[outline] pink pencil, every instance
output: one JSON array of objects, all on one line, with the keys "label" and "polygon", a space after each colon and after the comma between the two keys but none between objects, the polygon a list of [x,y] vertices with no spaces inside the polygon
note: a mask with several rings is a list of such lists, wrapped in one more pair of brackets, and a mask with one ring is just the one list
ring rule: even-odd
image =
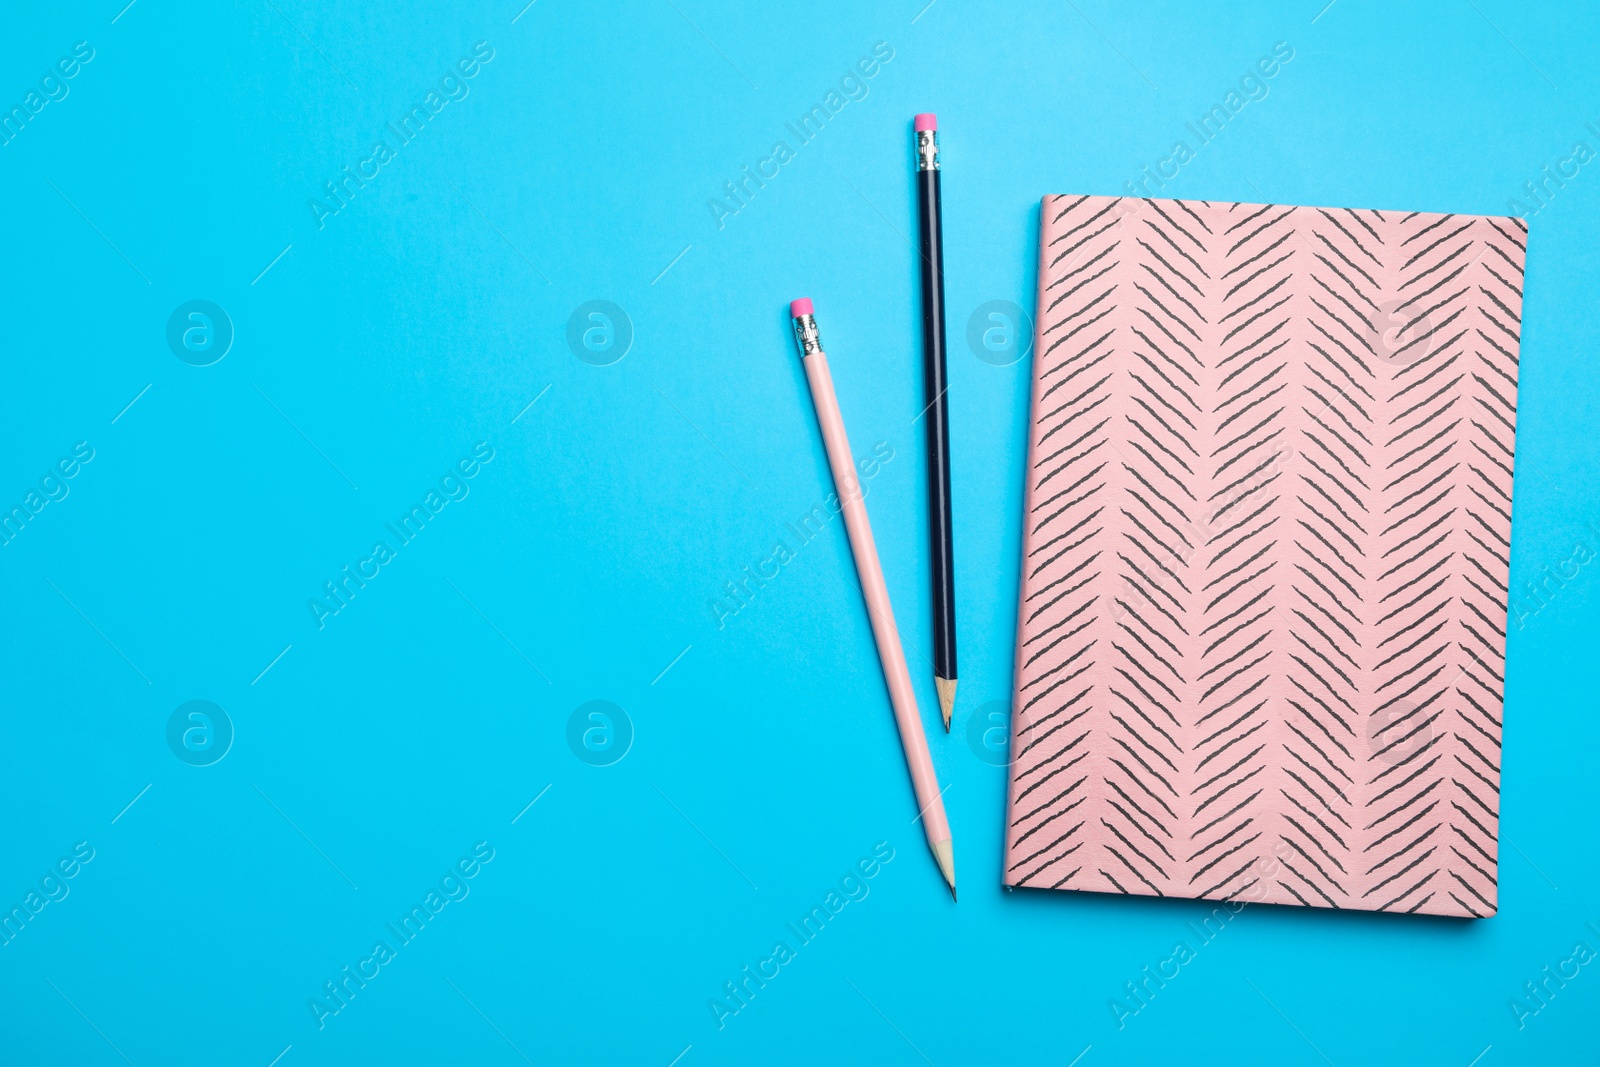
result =
[{"label": "pink pencil", "polygon": [[952,837],[898,633],[847,436],[813,314],[812,300],[801,298],[790,303],[794,329],[817,414],[883,670],[926,836],[940,870],[955,896],[955,880]]}]

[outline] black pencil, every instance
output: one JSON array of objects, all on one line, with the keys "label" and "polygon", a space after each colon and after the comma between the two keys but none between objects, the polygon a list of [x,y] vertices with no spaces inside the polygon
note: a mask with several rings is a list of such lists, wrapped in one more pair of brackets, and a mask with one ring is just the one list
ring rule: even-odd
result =
[{"label": "black pencil", "polygon": [[920,113],[914,120],[919,211],[925,403],[929,525],[934,623],[934,654],[935,682],[945,729],[950,730],[957,678],[954,572],[951,511],[940,177],[936,116]]}]

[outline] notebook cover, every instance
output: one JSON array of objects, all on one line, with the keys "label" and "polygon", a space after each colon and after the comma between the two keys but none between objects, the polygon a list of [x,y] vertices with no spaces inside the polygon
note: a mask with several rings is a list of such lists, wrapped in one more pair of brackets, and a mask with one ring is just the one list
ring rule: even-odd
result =
[{"label": "notebook cover", "polygon": [[1050,196],[1043,199],[1030,437],[1025,495],[1005,885],[1483,917],[1497,910],[1497,822],[1516,392],[1526,227],[1518,219],[1132,198]]}]

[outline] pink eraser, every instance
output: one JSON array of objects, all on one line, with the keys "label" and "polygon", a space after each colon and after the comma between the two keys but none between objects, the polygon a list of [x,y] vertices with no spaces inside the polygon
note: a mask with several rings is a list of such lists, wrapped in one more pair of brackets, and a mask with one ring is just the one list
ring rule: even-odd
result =
[{"label": "pink eraser", "polygon": [[792,317],[799,317],[803,315],[810,315],[814,314],[812,301],[808,298],[801,298],[792,301],[790,307]]},{"label": "pink eraser", "polygon": [[936,115],[929,113],[924,113],[915,115],[914,122],[914,132],[937,131],[937,124]]}]

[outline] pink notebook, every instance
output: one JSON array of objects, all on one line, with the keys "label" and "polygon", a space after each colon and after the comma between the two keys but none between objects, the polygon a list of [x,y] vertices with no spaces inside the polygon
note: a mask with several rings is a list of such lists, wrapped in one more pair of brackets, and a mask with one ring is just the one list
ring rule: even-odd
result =
[{"label": "pink notebook", "polygon": [[1497,823],[1514,436],[1525,225],[1508,218],[1124,198],[1051,196],[1043,200],[1004,880],[1005,885],[1483,917],[1497,909]]}]

